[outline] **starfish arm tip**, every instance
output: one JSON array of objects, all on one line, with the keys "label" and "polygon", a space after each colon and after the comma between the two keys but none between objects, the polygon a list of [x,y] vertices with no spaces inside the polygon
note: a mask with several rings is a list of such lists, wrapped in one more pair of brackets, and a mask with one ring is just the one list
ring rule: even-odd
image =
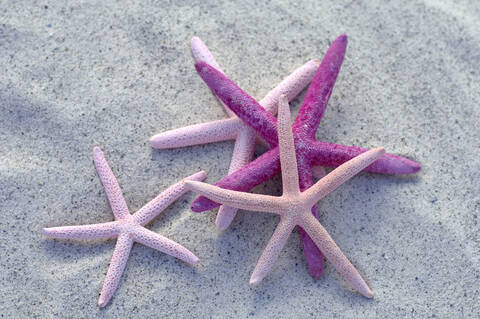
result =
[{"label": "starfish arm tip", "polygon": [[207,176],[207,172],[202,170],[188,177],[187,178],[184,182],[187,184],[191,181],[201,181],[205,180]]},{"label": "starfish arm tip", "polygon": [[196,256],[192,254],[193,255],[191,260],[191,264],[194,265],[198,265],[200,261],[200,259]]},{"label": "starfish arm tip", "polygon": [[421,166],[419,163],[406,159],[405,159],[397,163],[395,172],[393,173],[403,175],[412,174],[416,173],[421,170]]},{"label": "starfish arm tip", "polygon": [[348,42],[348,37],[346,33],[344,32],[340,34],[337,39],[342,41],[343,42]]},{"label": "starfish arm tip", "polygon": [[366,298],[372,299],[374,295],[373,294],[373,293],[369,288],[365,295]]},{"label": "starfish arm tip", "polygon": [[107,298],[106,300],[104,296],[104,295],[101,294],[99,297],[98,302],[98,306],[101,308],[105,307],[108,302]]},{"label": "starfish arm tip", "polygon": [[49,237],[52,237],[53,232],[54,233],[53,229],[54,231],[54,228],[43,228],[42,231],[42,235]]},{"label": "starfish arm tip", "polygon": [[157,134],[149,138],[149,142],[152,148],[159,149],[164,149],[169,148],[169,145],[165,146],[165,134]]},{"label": "starfish arm tip", "polygon": [[152,136],[151,136],[148,140],[152,147],[156,147],[153,145],[155,144],[156,136],[158,135],[154,135]]},{"label": "starfish arm tip", "polygon": [[190,41],[192,45],[196,42],[200,40],[201,41],[199,37],[198,36],[194,36],[190,39],[192,40]]},{"label": "starfish arm tip", "polygon": [[93,152],[94,156],[97,155],[102,155],[103,153],[101,149],[99,148],[101,147],[96,146],[93,148]]},{"label": "starfish arm tip", "polygon": [[386,173],[392,174],[403,175],[414,174],[421,170],[421,165],[414,161],[404,157],[399,156],[392,154],[386,154],[380,159],[383,161],[382,166],[385,167]]},{"label": "starfish arm tip", "polygon": [[420,164],[416,162],[414,162],[414,164],[412,166],[412,170],[414,173],[420,171],[421,169],[421,164]]},{"label": "starfish arm tip", "polygon": [[263,278],[260,277],[254,274],[253,274],[250,279],[249,284],[253,286],[259,284],[262,280]]}]

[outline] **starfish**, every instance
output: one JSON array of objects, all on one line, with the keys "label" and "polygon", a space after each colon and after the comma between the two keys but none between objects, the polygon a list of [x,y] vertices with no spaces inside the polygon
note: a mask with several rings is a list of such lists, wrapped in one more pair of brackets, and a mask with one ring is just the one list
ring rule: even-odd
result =
[{"label": "starfish", "polygon": [[[312,170],[312,165],[330,166],[336,167],[362,153],[366,151],[364,148],[334,144],[315,140],[315,134],[326,107],[343,60],[347,43],[347,36],[343,33],[332,43],[320,65],[308,90],[293,126],[293,132],[297,161],[299,169],[299,180],[300,190],[303,191],[313,185]],[[196,68],[198,73],[216,95],[240,118],[253,129],[266,141],[270,144],[271,149],[252,162],[217,182],[215,185],[227,189],[241,191],[247,191],[277,174],[280,170],[278,139],[276,131],[276,118],[266,111],[251,97],[224,75],[204,62],[196,62]],[[366,168],[365,171],[392,174],[407,174],[417,172],[421,165],[408,159],[392,154],[384,154],[381,158]],[[323,259],[321,253],[308,235],[300,228],[306,260],[312,275],[317,278],[321,275],[323,268]],[[220,205],[202,195],[193,201],[191,208],[194,212],[199,212],[215,208]],[[317,206],[313,206],[312,213],[318,218]]]},{"label": "starfish", "polygon": [[[245,124],[222,102],[221,103],[230,118],[199,124],[193,125],[169,131],[153,136],[150,140],[152,147],[159,149],[175,148],[229,140],[235,140],[235,144],[229,169],[229,174],[234,172],[248,163],[252,160],[257,136],[255,132]],[[263,107],[269,112],[275,114],[277,110],[278,100],[278,96],[283,93],[291,100],[301,92],[311,81],[319,64],[318,60],[312,60],[296,70],[276,87],[267,94],[259,103]],[[204,61],[216,69],[223,74],[223,72],[213,56],[201,39],[195,36],[191,42],[191,50],[196,61]],[[219,209],[216,220],[217,229],[224,230],[230,225],[236,214],[237,209],[223,205]],[[318,174],[322,174],[322,168],[318,167]]]},{"label": "starfish", "polygon": [[200,261],[197,256],[181,245],[169,239],[147,229],[143,227],[154,219],[162,211],[178,198],[188,191],[185,184],[186,180],[200,181],[205,179],[206,173],[202,171],[192,175],[171,186],[147,204],[134,214],[130,214],[119,185],[100,148],[95,147],[93,151],[93,157],[97,172],[102,182],[114,216],[115,221],[105,223],[86,225],[43,228],[43,235],[50,237],[82,240],[89,239],[101,239],[117,237],[117,241],[98,301],[98,305],[102,307],[106,305],[114,294],[126,265],[133,243],[137,242],[170,255],[191,264],[196,264]]},{"label": "starfish", "polygon": [[241,209],[266,212],[280,215],[280,222],[260,258],[250,278],[250,284],[259,283],[269,272],[287,241],[294,227],[299,225],[312,238],[314,243],[346,280],[359,292],[364,296],[370,298],[374,295],[357,270],[344,255],[325,229],[311,213],[312,207],[321,199],[383,155],[385,151],[382,147],[365,152],[341,165],[309,188],[302,192],[299,186],[299,176],[294,141],[294,137],[290,123],[290,112],[287,99],[283,94],[279,101],[278,128],[279,155],[281,166],[283,193],[281,197],[247,193],[229,190],[197,181],[185,181],[190,189],[218,202]]}]

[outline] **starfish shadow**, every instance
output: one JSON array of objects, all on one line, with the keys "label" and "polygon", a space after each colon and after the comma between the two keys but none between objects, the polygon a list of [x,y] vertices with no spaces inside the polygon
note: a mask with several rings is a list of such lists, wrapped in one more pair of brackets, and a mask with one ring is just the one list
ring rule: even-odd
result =
[{"label": "starfish shadow", "polygon": [[[97,257],[112,251],[115,244],[116,239],[98,240],[72,241],[67,239],[61,239],[45,240],[41,233],[39,236],[43,238],[41,244],[43,248],[43,252],[49,259],[64,263],[69,263],[72,259],[79,260],[90,257]],[[110,256],[105,260],[105,264],[109,262]]]}]

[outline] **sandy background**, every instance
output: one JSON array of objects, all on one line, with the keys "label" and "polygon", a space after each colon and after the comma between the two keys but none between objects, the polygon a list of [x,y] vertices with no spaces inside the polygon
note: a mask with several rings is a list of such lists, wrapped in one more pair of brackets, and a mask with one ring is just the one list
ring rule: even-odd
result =
[{"label": "sandy background", "polygon": [[[414,318],[478,318],[480,269],[480,123],[480,4],[475,1],[330,1],[242,2],[109,1],[0,1],[0,318],[159,317],[231,317]],[[132,213],[178,179],[204,168],[210,174],[207,181],[213,183],[227,173],[233,144],[229,142],[160,152],[149,148],[148,137],[161,131],[226,117],[219,104],[195,72],[188,44],[193,35],[201,36],[227,74],[250,94],[259,99],[290,72],[311,58],[322,58],[330,42],[343,31],[350,35],[346,57],[317,138],[327,141],[369,147],[383,146],[389,151],[421,162],[423,169],[417,176],[397,177],[362,173],[320,202],[321,222],[372,287],[376,297],[370,301],[353,292],[328,262],[322,279],[313,281],[307,270],[297,233],[293,234],[269,276],[255,289],[248,285],[250,275],[278,220],[270,215],[240,211],[231,228],[222,234],[214,229],[215,212],[195,214],[188,209],[194,194],[186,194],[148,227],[186,246],[201,258],[201,265],[192,267],[142,245],[135,245],[117,292],[106,309],[97,308],[97,299],[114,246],[115,240],[87,242],[50,240],[41,237],[41,227],[104,222],[113,218],[92,162],[91,148],[100,145],[119,181]],[[282,185],[279,177],[255,190],[277,195]],[[296,113],[303,95],[291,105]]]}]

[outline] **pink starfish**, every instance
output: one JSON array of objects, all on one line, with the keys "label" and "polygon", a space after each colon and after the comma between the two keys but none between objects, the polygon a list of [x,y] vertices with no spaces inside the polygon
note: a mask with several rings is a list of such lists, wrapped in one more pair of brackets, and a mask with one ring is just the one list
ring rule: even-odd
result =
[{"label": "pink starfish", "polygon": [[383,148],[374,149],[366,152],[342,164],[315,184],[302,192],[299,186],[299,170],[297,166],[297,156],[295,151],[294,136],[290,123],[290,113],[286,96],[281,96],[279,103],[278,128],[279,160],[280,160],[283,186],[283,195],[279,197],[247,193],[228,190],[201,182],[185,181],[189,188],[217,202],[242,209],[267,212],[280,215],[280,221],[274,233],[261,256],[251,276],[250,283],[255,284],[259,282],[268,274],[294,227],[298,225],[312,238],[314,243],[347,281],[364,296],[370,298],[374,295],[357,270],[344,255],[325,229],[311,213],[311,209],[322,198],[379,158],[386,152]]},{"label": "pink starfish", "polygon": [[[347,36],[343,33],[332,43],[316,73],[293,125],[293,133],[299,172],[299,189],[303,191],[313,185],[311,165],[331,166],[336,167],[366,151],[364,148],[334,144],[315,140],[315,134],[327,104],[343,60],[347,43]],[[214,184],[222,188],[240,191],[247,191],[277,174],[280,170],[279,150],[276,129],[276,119],[262,108],[258,103],[224,75],[204,62],[197,62],[196,67],[199,74],[215,94],[234,112],[247,124],[269,143],[272,148],[252,162]],[[366,168],[366,171],[391,174],[407,174],[417,172],[420,168],[419,164],[405,158],[391,154],[384,154],[381,158]],[[310,271],[314,277],[320,277],[323,267],[323,259],[321,253],[304,231],[300,229],[306,258]],[[191,207],[193,211],[199,212],[211,209],[220,205],[207,198],[201,196],[193,202]],[[317,209],[315,205],[312,209],[314,216],[318,218]]]},{"label": "pink starfish", "polygon": [[[225,110],[230,117],[229,119],[213,121],[181,128],[155,135],[150,140],[152,147],[159,149],[175,148],[222,141],[235,139],[235,143],[229,170],[229,174],[234,172],[248,163],[252,160],[255,146],[255,141],[257,137],[254,131],[245,124],[222,102]],[[264,97],[259,103],[263,107],[269,112],[274,114],[277,112],[278,96],[283,93],[291,100],[301,92],[311,81],[319,64],[318,60],[311,60],[295,71]],[[206,46],[198,37],[194,37],[191,42],[191,48],[195,61],[204,61],[224,74]],[[217,229],[224,230],[230,225],[236,214],[238,209],[222,205],[218,212],[216,220]],[[319,168],[319,174],[323,173]]]},{"label": "pink starfish", "polygon": [[118,183],[109,166],[100,148],[95,147],[93,151],[94,162],[99,176],[104,186],[106,194],[116,221],[98,224],[44,228],[43,235],[54,238],[82,239],[100,239],[116,237],[118,238],[99,298],[98,304],[101,308],[106,305],[113,295],[118,285],[128,259],[133,243],[137,242],[170,255],[191,264],[196,264],[200,261],[194,254],[181,245],[143,227],[154,219],[162,211],[178,198],[188,191],[185,184],[186,180],[200,181],[205,179],[206,173],[202,171],[196,173],[171,186],[143,207],[135,215],[130,214]]}]

